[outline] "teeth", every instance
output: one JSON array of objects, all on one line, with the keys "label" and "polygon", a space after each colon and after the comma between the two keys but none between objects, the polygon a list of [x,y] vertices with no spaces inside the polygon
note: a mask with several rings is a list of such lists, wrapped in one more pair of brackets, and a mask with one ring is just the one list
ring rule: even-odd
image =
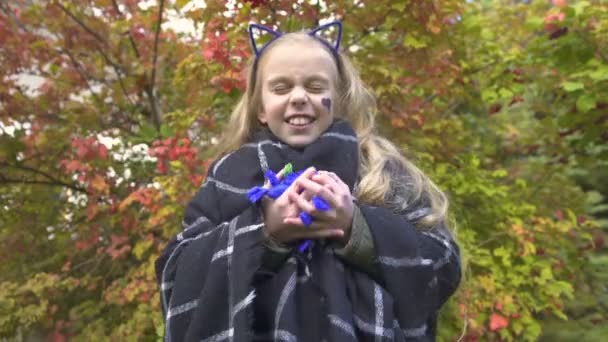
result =
[{"label": "teeth", "polygon": [[296,117],[291,117],[288,121],[289,124],[296,125],[306,125],[312,122],[313,120],[312,118],[303,116],[294,116]]}]

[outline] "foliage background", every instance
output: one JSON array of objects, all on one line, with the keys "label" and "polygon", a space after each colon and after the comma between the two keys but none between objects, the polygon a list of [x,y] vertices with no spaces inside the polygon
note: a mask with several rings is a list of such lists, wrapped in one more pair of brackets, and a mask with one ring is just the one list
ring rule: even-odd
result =
[{"label": "foliage background", "polygon": [[[378,98],[380,131],[391,138],[450,195],[453,221],[463,253],[465,278],[457,294],[442,311],[439,339],[443,341],[560,340],[598,341],[608,333],[607,253],[604,243],[608,225],[608,1],[501,1],[425,0],[331,1],[207,0],[203,7],[192,1],[82,0],[0,1],[0,336],[15,340],[161,340],[163,326],[152,264],[169,238],[180,230],[183,208],[201,182],[212,156],[210,151],[244,85],[242,71],[250,54],[245,27],[250,21],[276,25],[282,32],[311,27],[336,17],[345,23],[343,45]],[[175,21],[195,28],[187,33],[176,29]]]}]

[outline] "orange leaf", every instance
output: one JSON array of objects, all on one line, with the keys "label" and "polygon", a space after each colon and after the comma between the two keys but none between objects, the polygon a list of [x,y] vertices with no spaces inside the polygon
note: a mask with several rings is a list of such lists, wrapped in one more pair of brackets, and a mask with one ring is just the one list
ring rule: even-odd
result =
[{"label": "orange leaf", "polygon": [[137,200],[137,196],[138,196],[137,192],[132,192],[123,200],[121,202],[118,208],[118,209],[121,213],[123,211],[135,201]]},{"label": "orange leaf", "polygon": [[90,183],[92,188],[101,193],[107,194],[109,190],[109,187],[104,178],[100,175],[95,175],[93,179],[92,179]]},{"label": "orange leaf", "polygon": [[391,125],[396,128],[402,128],[406,127],[406,123],[404,119],[397,117],[391,119]]}]

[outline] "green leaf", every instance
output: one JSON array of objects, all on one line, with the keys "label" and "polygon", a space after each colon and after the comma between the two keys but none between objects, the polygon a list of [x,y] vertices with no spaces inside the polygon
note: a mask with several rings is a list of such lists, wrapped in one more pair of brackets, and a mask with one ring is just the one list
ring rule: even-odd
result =
[{"label": "green leaf", "polygon": [[494,39],[495,35],[491,29],[482,29],[481,33],[481,37],[486,40],[490,41]]},{"label": "green leaf", "polygon": [[502,99],[511,99],[513,96],[513,92],[506,88],[502,88],[499,90],[499,94],[501,98]]},{"label": "green leaf", "polygon": [[590,78],[594,80],[595,81],[599,81],[608,80],[608,66],[601,66],[601,67],[594,71],[589,74]]},{"label": "green leaf", "polygon": [[523,331],[523,324],[518,320],[513,320],[512,324],[512,328],[514,332],[518,335]]},{"label": "green leaf", "polygon": [[165,332],[164,329],[164,325],[162,324],[157,324],[155,330],[156,334],[159,339],[160,340],[164,339]]},{"label": "green leaf", "polygon": [[585,113],[592,109],[596,108],[596,100],[594,96],[590,94],[583,94],[578,98],[576,102],[576,106],[577,110],[582,112]]},{"label": "green leaf", "polygon": [[590,263],[594,265],[603,265],[608,266],[608,255],[602,255],[598,256],[592,256],[590,259]]},{"label": "green leaf", "polygon": [[391,8],[396,10],[400,12],[403,12],[405,10],[407,3],[408,2],[396,2],[391,5]]},{"label": "green leaf", "polygon": [[528,338],[533,341],[535,341],[540,334],[541,332],[541,328],[540,324],[535,321],[531,321],[529,325],[527,326],[525,334],[527,339]]},{"label": "green leaf", "polygon": [[552,313],[556,315],[559,318],[563,320],[568,320],[568,317],[560,310],[553,310]]},{"label": "green leaf", "polygon": [[602,204],[594,206],[589,210],[590,213],[597,214],[601,212],[608,212],[608,203],[604,203],[606,204]]},{"label": "green leaf", "polygon": [[486,88],[488,89],[484,89],[481,94],[482,98],[483,101],[487,103],[491,103],[497,100],[498,96],[496,92],[492,89],[490,88]]},{"label": "green leaf", "polygon": [[157,132],[153,125],[152,125],[148,123],[144,123],[141,127],[140,125],[140,130],[138,136],[144,141],[151,141],[156,139],[157,137]]},{"label": "green leaf", "polygon": [[393,27],[401,22],[401,20],[399,20],[399,18],[391,16],[391,17],[386,18],[384,25],[387,29],[392,29]]},{"label": "green leaf", "polygon": [[527,17],[526,22],[525,24],[531,29],[536,29],[542,25],[543,23],[543,19],[542,17],[534,16],[529,16],[531,17]]},{"label": "green leaf", "polygon": [[566,214],[568,218],[569,219],[571,224],[576,225],[577,223],[577,219],[576,215],[570,208],[566,209]]},{"label": "green leaf", "polygon": [[572,92],[577,90],[584,89],[584,84],[579,82],[574,82],[566,81],[561,84],[561,85],[563,89],[569,92]]},{"label": "green leaf", "polygon": [[162,137],[164,138],[173,137],[175,134],[175,130],[169,126],[165,125],[162,125],[160,131]]},{"label": "green leaf", "polygon": [[585,7],[591,6],[590,5],[589,1],[576,1],[578,2],[574,2],[571,6],[574,10],[576,16],[578,17],[584,11]]},{"label": "green leaf", "polygon": [[407,33],[403,41],[403,45],[406,47],[417,49],[426,47],[428,44],[424,41],[416,37],[409,33]]},{"label": "green leaf", "polygon": [[542,268],[540,274],[540,278],[546,281],[547,280],[553,279],[553,274],[551,269],[549,268]]},{"label": "green leaf", "polygon": [[507,176],[508,174],[507,170],[503,169],[499,169],[494,171],[493,171],[491,175],[496,178],[502,178]]}]

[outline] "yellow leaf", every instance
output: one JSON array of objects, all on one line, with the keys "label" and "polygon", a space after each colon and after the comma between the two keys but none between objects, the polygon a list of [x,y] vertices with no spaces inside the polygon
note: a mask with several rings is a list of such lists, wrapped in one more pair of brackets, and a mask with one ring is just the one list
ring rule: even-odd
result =
[{"label": "yellow leaf", "polygon": [[536,254],[536,247],[533,243],[525,242],[523,244],[523,256],[532,255]]},{"label": "yellow leaf", "polygon": [[494,278],[487,276],[479,276],[478,279],[480,286],[489,293],[494,293],[496,288]]},{"label": "yellow leaf", "polygon": [[138,260],[141,260],[145,252],[149,250],[153,243],[154,242],[150,239],[142,239],[137,242],[133,250],[133,253]]}]

